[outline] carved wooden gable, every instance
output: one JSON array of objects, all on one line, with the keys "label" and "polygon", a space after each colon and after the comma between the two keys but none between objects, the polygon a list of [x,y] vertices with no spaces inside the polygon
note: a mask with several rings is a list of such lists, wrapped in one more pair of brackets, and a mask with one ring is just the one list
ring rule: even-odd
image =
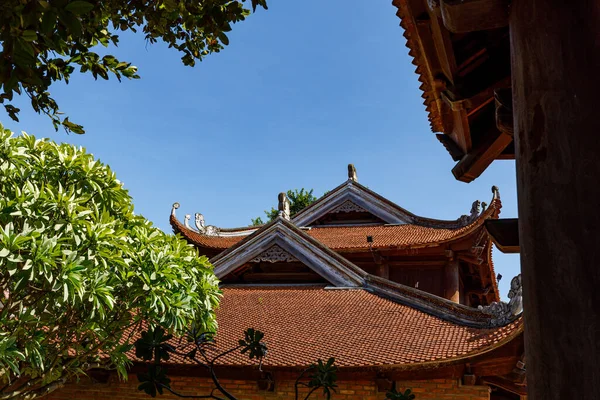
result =
[{"label": "carved wooden gable", "polygon": [[298,226],[358,224],[395,224],[412,223],[414,215],[353,180],[349,179],[346,183],[339,186],[328,194],[299,213],[293,218],[293,222]]},{"label": "carved wooden gable", "polygon": [[361,286],[364,271],[336,253],[321,245],[290,222],[282,218],[278,218],[275,222],[262,228],[235,246],[227,250],[211,260],[213,264],[215,273],[224,283],[326,283],[333,286],[350,287]]}]

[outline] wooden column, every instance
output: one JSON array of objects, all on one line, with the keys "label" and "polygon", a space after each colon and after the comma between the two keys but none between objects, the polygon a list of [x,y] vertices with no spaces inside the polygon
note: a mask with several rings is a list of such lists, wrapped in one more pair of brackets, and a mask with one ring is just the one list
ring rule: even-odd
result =
[{"label": "wooden column", "polygon": [[389,279],[389,265],[386,263],[382,264],[378,264],[377,267],[377,276],[381,277],[382,278]]},{"label": "wooden column", "polygon": [[459,263],[458,259],[450,259],[447,263],[444,269],[444,274],[445,298],[450,300],[456,303],[460,303],[459,280]]},{"label": "wooden column", "polygon": [[600,85],[600,0],[514,0],[511,7],[510,24],[511,37],[514,121],[515,127],[519,224],[525,319],[525,343],[527,367],[528,400],[600,399],[600,119],[599,103]]}]

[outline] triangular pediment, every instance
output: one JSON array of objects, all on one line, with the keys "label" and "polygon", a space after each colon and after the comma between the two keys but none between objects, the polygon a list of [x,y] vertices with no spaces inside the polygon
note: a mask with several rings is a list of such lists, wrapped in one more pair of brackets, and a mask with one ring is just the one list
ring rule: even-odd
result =
[{"label": "triangular pediment", "polygon": [[331,285],[341,287],[358,287],[362,285],[364,273],[361,269],[344,258],[321,244],[288,221],[282,218],[278,218],[272,223],[267,225],[234,246],[212,259],[215,274],[222,279],[252,263],[271,263],[275,264],[292,263],[300,263],[321,277]]},{"label": "triangular pediment", "polygon": [[348,181],[334,189],[325,196],[303,210],[292,219],[297,226],[309,226],[321,223],[325,220],[332,221],[347,221],[352,222],[352,218],[356,219],[357,224],[362,221],[366,223],[404,224],[413,223],[415,216],[407,211],[353,180],[349,179]]}]

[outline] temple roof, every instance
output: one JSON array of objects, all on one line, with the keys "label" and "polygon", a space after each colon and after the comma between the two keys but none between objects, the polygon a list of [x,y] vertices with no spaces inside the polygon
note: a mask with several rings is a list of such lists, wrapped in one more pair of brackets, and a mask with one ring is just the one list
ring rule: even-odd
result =
[{"label": "temple roof", "polygon": [[[332,289],[321,286],[265,287],[225,287],[217,316],[219,327],[215,342],[217,352],[236,346],[245,329],[251,327],[265,333],[264,340],[268,347],[268,353],[262,364],[268,367],[305,367],[319,359],[335,357],[338,367],[393,366],[421,367],[430,363],[450,362],[482,353],[503,345],[516,337],[523,330],[522,317],[518,318],[504,326],[493,328],[469,327],[459,323],[449,322],[411,307],[389,300],[363,289]],[[240,366],[257,365],[244,355],[234,352],[222,358],[219,363],[226,366]],[[175,364],[190,364],[189,360],[174,356],[168,363]]]},{"label": "temple roof", "polygon": [[[493,188],[493,197],[489,207],[482,212],[478,212],[479,202],[474,203],[470,215],[465,215],[455,220],[439,220],[417,216],[405,210],[354,181],[349,180],[300,212],[292,219],[292,223],[300,227],[306,227],[325,214],[350,201],[392,223],[383,224],[334,226],[312,225],[306,229],[306,233],[331,249],[340,250],[378,248],[407,248],[420,247],[447,242],[461,238],[480,229],[486,219],[499,217],[501,203],[497,189]],[[246,237],[256,232],[260,227],[250,227],[227,229],[217,228],[213,234],[202,233],[182,223],[175,217],[175,206],[169,220],[174,231],[180,234],[189,242],[201,248],[224,250],[239,242]],[[374,239],[370,246],[366,240],[367,235]]]},{"label": "temple roof", "polygon": [[[463,237],[481,227],[484,220],[493,217],[492,208],[487,216],[483,215],[471,224],[457,229],[431,228],[413,224],[390,225],[352,226],[338,226],[312,227],[306,230],[307,234],[316,239],[329,248],[337,250],[358,249],[369,249],[365,236],[373,236],[372,248],[410,248],[442,243]],[[243,240],[247,236],[211,236],[202,234],[185,227],[175,217],[171,215],[170,222],[175,232],[180,234],[189,242],[199,247],[224,250]]]},{"label": "temple roof", "polygon": [[[320,358],[334,357],[339,367],[392,366],[410,368],[456,361],[475,356],[504,345],[520,335],[523,329],[520,313],[520,279],[510,295],[511,303],[493,303],[482,308],[473,308],[368,272],[357,266],[345,252],[374,249],[407,249],[438,246],[455,241],[459,248],[466,243],[462,238],[468,237],[468,246],[488,250],[477,266],[491,258],[491,251],[483,225],[486,220],[498,217],[501,206],[498,190],[494,186],[491,204],[481,212],[478,201],[474,203],[470,213],[452,221],[438,220],[416,216],[356,182],[356,169],[349,165],[349,179],[290,219],[289,202],[284,193],[279,195],[279,215],[273,222],[257,227],[222,229],[205,225],[202,214],[196,214],[196,230],[189,226],[190,215],[181,223],[174,214],[179,204],[174,205],[170,219],[173,229],[199,248],[212,250],[212,262],[216,276],[222,281],[223,298],[217,313],[218,327],[215,352],[220,352],[235,346],[247,327],[263,331],[269,351],[264,366],[288,368],[305,367]],[[255,266],[270,263],[285,272],[288,263],[300,264],[321,283],[251,283],[237,279]],[[219,359],[222,366],[250,366],[256,363],[237,353],[231,353]],[[488,264],[495,299],[499,299],[491,260]],[[169,363],[186,365],[190,360],[174,357]],[[444,257],[449,246],[443,246]],[[331,217],[341,212],[344,217]]]}]

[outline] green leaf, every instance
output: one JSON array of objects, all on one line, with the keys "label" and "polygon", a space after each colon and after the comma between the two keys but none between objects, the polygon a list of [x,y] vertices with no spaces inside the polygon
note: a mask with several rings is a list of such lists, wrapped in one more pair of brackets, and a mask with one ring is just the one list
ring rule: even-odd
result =
[{"label": "green leaf", "polygon": [[229,45],[229,40],[226,34],[224,33],[220,33],[218,37],[224,45]]},{"label": "green leaf", "polygon": [[71,2],[65,7],[65,10],[74,14],[79,15],[87,14],[88,13],[94,9],[94,5],[88,2],[80,0],[76,0]]},{"label": "green leaf", "polygon": [[[64,376],[76,376],[86,372],[80,368],[91,360],[111,357],[107,361],[123,376],[127,375],[129,346],[120,342],[130,332],[131,326],[141,319],[151,327],[157,327],[143,336],[146,343],[135,350],[144,359],[168,360],[173,349],[170,344],[171,332],[181,335],[186,333],[189,326],[199,326],[203,331],[216,330],[215,312],[219,299],[218,281],[205,257],[201,257],[181,239],[164,233],[140,216],[134,215],[131,197],[110,168],[79,147],[35,138],[25,133],[15,136],[0,125],[0,254],[0,263],[6,276],[4,286],[11,296],[11,306],[0,311],[0,368],[6,381],[25,380],[43,376],[46,383]],[[160,393],[168,383],[158,372],[146,386],[149,392]],[[5,346],[6,332],[14,332],[18,340],[10,347]],[[149,293],[142,289],[153,272],[156,276]],[[26,360],[19,359],[18,353],[25,354]]]},{"label": "green leaf", "polygon": [[23,41],[24,40],[28,42],[33,42],[33,41],[37,40],[37,35],[35,31],[31,30],[25,30],[22,34]]},{"label": "green leaf", "polygon": [[42,18],[41,27],[41,32],[47,35],[48,35],[54,31],[56,25],[57,19],[57,14],[52,11],[48,11],[43,14]]}]

